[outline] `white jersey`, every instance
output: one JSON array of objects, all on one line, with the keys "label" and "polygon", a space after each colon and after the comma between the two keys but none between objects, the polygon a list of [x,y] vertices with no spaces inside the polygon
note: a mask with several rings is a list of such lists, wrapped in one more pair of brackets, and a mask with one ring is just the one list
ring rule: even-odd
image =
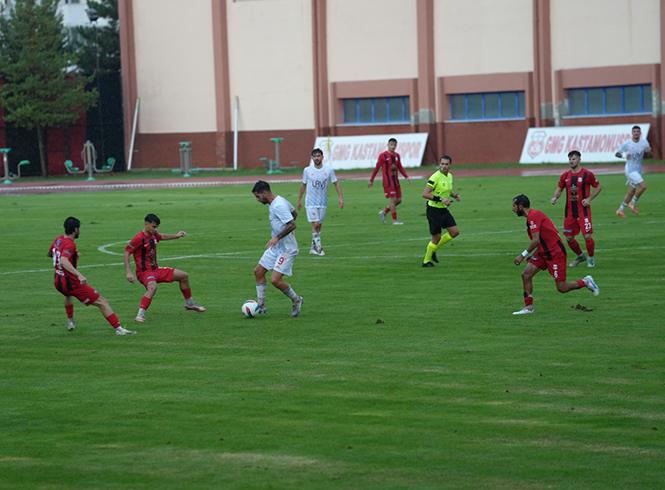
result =
[{"label": "white jersey", "polygon": [[305,203],[305,207],[327,207],[327,196],[329,183],[333,183],[338,182],[334,171],[331,167],[324,165],[319,169],[313,165],[304,169],[302,182],[307,185],[307,189]]},{"label": "white jersey", "polygon": [[[287,223],[294,219],[292,213],[295,209],[293,205],[284,198],[279,195],[269,204],[269,216],[271,228],[271,236],[274,238],[284,230]],[[298,247],[294,232],[292,232],[280,239],[275,247],[276,251],[282,253],[298,253]]]},{"label": "white jersey", "polygon": [[646,148],[650,146],[646,139],[640,138],[638,142],[635,142],[631,139],[623,143],[619,149],[619,152],[631,154],[630,155],[626,162],[625,172],[627,175],[632,172],[637,172],[641,174],[642,170],[642,162]]}]

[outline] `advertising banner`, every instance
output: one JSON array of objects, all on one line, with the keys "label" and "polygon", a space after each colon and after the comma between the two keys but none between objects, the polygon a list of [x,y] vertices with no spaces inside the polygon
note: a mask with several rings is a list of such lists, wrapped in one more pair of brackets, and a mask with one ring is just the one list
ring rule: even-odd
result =
[{"label": "advertising banner", "polygon": [[529,128],[520,159],[521,164],[546,163],[568,163],[567,154],[573,150],[578,150],[582,155],[582,162],[616,162],[620,161],[615,154],[623,142],[631,138],[631,128],[636,125],[641,127],[642,137],[646,138],[651,124],[643,123],[630,124],[595,126],[580,126]]},{"label": "advertising banner", "polygon": [[381,153],[387,150],[388,140],[394,137],[398,143],[396,152],[400,154],[403,167],[420,167],[428,137],[428,133],[409,133],[389,135],[343,136],[317,137],[313,148],[320,148],[324,154],[324,163],[336,170],[366,168],[374,168]]}]

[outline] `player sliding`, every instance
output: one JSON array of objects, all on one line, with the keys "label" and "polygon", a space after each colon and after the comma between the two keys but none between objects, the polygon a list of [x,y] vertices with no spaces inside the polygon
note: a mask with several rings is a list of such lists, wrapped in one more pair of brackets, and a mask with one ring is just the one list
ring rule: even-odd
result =
[{"label": "player sliding", "polygon": [[515,265],[519,265],[529,254],[533,253],[521,275],[524,288],[524,297],[525,307],[513,313],[515,315],[534,313],[533,300],[533,289],[532,278],[542,270],[548,270],[553,277],[558,291],[564,293],[585,287],[592,291],[594,296],[598,296],[600,290],[589,274],[581,280],[566,282],[566,249],[553,222],[546,215],[540,211],[530,208],[530,202],[527,196],[521,194],[513,199],[512,210],[518,217],[526,217],[528,235],[531,241],[525,250],[513,260]]},{"label": "player sliding", "polygon": [[64,223],[65,234],[57,238],[47,253],[47,257],[52,257],[55,269],[54,286],[64,297],[64,303],[68,321],[67,331],[75,330],[73,298],[77,299],[86,306],[93,305],[99,308],[106,319],[114,329],[117,335],[135,334],[137,332],[123,329],[107,300],[98,293],[95,289],[88,285],[87,279],[76,269],[79,256],[74,240],[79,237],[81,225],[79,220],[74,217],[68,217]]},{"label": "player sliding", "polygon": [[[130,242],[126,248],[123,257],[127,280],[132,284],[137,279],[146,288],[146,292],[141,301],[139,310],[135,321],[146,322],[145,315],[157,290],[158,283],[178,281],[185,300],[185,309],[200,312],[207,311],[204,307],[197,305],[192,298],[188,274],[181,270],[168,267],[158,267],[157,262],[156,246],[159,241],[183,238],[187,233],[181,230],[176,234],[158,234],[158,228],[161,220],[154,214],[148,214],[145,218],[145,227]],[[129,254],[133,254],[136,267],[136,279],[131,272]]]}]

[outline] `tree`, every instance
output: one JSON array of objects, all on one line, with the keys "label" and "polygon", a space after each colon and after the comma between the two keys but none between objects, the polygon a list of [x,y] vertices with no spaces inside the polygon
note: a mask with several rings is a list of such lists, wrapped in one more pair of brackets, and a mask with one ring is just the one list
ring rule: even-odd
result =
[{"label": "tree", "polygon": [[76,70],[77,56],[66,50],[66,34],[62,22],[62,16],[57,13],[58,0],[17,0],[8,17],[0,14],[0,72],[4,77],[4,83],[0,90],[0,102],[6,110],[5,121],[26,129],[36,129],[38,141],[42,176],[48,176],[45,134],[46,129],[74,123],[87,108],[96,104],[97,91],[84,92],[86,78]]}]

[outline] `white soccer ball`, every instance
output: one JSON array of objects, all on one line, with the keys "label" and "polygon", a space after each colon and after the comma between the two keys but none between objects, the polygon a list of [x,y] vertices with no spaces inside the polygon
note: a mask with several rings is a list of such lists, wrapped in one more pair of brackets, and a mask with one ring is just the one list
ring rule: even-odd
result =
[{"label": "white soccer ball", "polygon": [[259,305],[256,301],[252,300],[248,300],[243,303],[242,308],[242,314],[248,318],[252,318],[259,315]]}]

